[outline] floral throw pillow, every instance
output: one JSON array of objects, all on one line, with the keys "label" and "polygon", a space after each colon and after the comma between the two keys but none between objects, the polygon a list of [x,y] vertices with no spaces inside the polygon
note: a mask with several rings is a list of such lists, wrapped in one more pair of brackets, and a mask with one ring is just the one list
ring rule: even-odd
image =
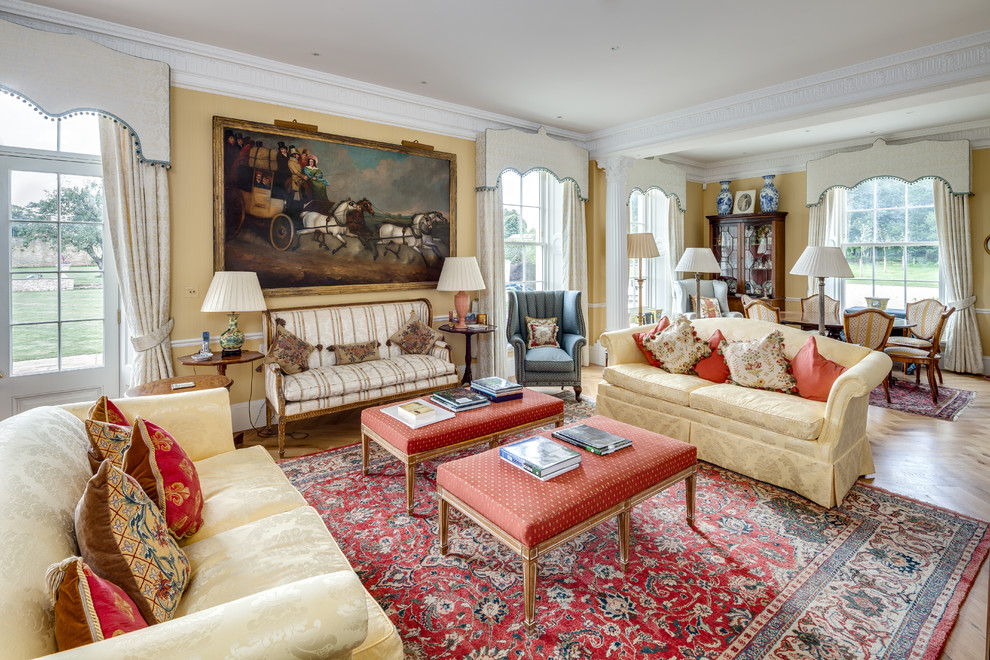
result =
[{"label": "floral throw pillow", "polygon": [[428,354],[436,342],[443,339],[442,335],[427,325],[421,322],[416,312],[412,312],[404,326],[389,338],[387,345],[396,344],[406,353],[413,354]]},{"label": "floral throw pillow", "polygon": [[688,319],[682,315],[676,318],[671,326],[660,332],[644,340],[644,345],[653,355],[662,368],[669,372],[684,374],[690,372],[697,362],[711,354],[708,343],[698,339],[693,327]]},{"label": "floral throw pillow", "polygon": [[276,331],[275,337],[263,362],[267,363],[277,363],[284,374],[296,374],[309,369],[309,356],[315,349],[312,345],[279,326]]},{"label": "floral throw pillow", "polygon": [[558,327],[557,322],[557,317],[539,318],[526,316],[525,321],[528,335],[527,344],[527,348],[534,348],[546,346],[555,347],[560,347],[557,338]]},{"label": "floral throw pillow", "polygon": [[774,331],[759,339],[751,341],[721,342],[720,348],[730,372],[731,382],[746,387],[792,393],[796,387],[796,382],[793,376],[788,372],[790,365],[783,351],[784,347],[783,336],[779,331]]},{"label": "floral throw pillow", "polygon": [[692,308],[696,313],[699,318],[717,318],[721,316],[720,306],[717,298],[701,297],[701,309],[698,313],[697,296],[693,295],[691,296]]},{"label": "floral throw pillow", "polygon": [[350,364],[379,360],[380,356],[378,348],[381,343],[376,340],[370,341],[336,345],[329,348],[335,352],[337,365]]},{"label": "floral throw pillow", "polygon": [[203,523],[203,495],[197,472],[192,460],[170,434],[159,426],[141,418],[136,418],[131,445],[124,458],[124,471],[135,478],[164,516],[170,533],[178,539],[195,534]]},{"label": "floral throw pillow", "polygon": [[113,637],[128,632],[148,627],[133,600],[118,586],[97,576],[80,557],[70,557],[49,567],[46,576],[46,583],[54,608],[55,634],[58,650],[63,651]]},{"label": "floral throw pillow", "polygon": [[98,469],[103,460],[110,460],[116,467],[123,469],[125,455],[131,445],[132,429],[129,425],[121,425],[89,419],[84,422],[91,447],[87,455],[94,474]]},{"label": "floral throw pillow", "polygon": [[651,366],[662,368],[662,366],[656,359],[652,352],[644,346],[644,340],[651,337],[667,328],[670,324],[669,318],[665,315],[657,323],[654,328],[646,332],[641,333],[637,332],[632,334],[632,338]]}]

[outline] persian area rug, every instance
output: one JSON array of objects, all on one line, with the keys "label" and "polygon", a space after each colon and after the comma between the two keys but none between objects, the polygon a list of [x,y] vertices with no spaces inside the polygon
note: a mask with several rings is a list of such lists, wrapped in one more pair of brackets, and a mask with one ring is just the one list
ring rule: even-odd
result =
[{"label": "persian area rug", "polygon": [[895,379],[895,383],[890,388],[891,403],[886,402],[882,386],[875,388],[870,395],[870,405],[942,419],[954,421],[973,400],[976,392],[942,386],[938,387],[938,404],[933,404],[929,385]]},{"label": "persian area rug", "polygon": [[990,545],[988,524],[868,486],[856,485],[838,509],[826,510],[794,494],[704,463],[698,474],[695,529],[685,523],[683,483],[639,505],[632,514],[629,572],[619,571],[616,521],[609,521],[539,558],[535,635],[524,631],[521,561],[517,555],[455,511],[451,511],[449,555],[438,553],[434,461],[417,469],[416,516],[405,515],[403,466],[379,449],[372,449],[370,476],[361,476],[360,446],[353,445],[279,463],[290,480],[319,512],[365,585],[397,625],[408,658],[493,660],[504,658],[680,658],[694,660],[740,658],[911,658],[936,660]]}]

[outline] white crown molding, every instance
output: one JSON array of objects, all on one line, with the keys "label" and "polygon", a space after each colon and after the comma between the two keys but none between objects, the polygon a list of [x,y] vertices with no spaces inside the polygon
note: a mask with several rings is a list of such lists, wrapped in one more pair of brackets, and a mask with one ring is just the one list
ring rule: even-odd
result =
[{"label": "white crown molding", "polygon": [[768,125],[812,113],[892,100],[905,95],[937,90],[948,86],[990,79],[990,30],[979,33],[738,95],[707,104],[598,132],[587,136],[587,147],[594,159],[615,153],[634,156],[665,155],[664,145],[674,145],[692,137],[751,126]]}]

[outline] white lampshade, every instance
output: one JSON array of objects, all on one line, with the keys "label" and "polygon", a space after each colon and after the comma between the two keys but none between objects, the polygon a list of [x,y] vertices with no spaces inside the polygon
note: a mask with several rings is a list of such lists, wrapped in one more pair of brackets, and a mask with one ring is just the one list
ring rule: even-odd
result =
[{"label": "white lampshade", "polygon": [[686,249],[680,260],[675,267],[675,271],[701,273],[721,273],[721,268],[711,249],[709,248],[686,248]]},{"label": "white lampshade", "polygon": [[482,275],[475,257],[446,257],[444,262],[436,290],[443,291],[456,291],[454,292],[481,290],[486,288]]},{"label": "white lampshade", "polygon": [[656,245],[656,239],[652,233],[634,233],[632,234],[627,234],[627,257],[631,259],[636,258],[652,258],[660,256],[659,252]]},{"label": "white lampshade", "polygon": [[201,312],[235,313],[267,310],[267,307],[256,272],[246,271],[220,271],[215,273],[201,308]]},{"label": "white lampshade", "polygon": [[817,246],[807,246],[790,272],[790,274],[820,277],[852,278],[854,275],[845,257],[844,251],[840,247]]}]

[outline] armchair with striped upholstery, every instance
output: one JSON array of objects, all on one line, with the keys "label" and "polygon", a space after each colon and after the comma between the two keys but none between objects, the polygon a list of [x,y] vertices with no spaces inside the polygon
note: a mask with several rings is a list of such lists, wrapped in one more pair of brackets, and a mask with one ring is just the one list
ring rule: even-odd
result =
[{"label": "armchair with striped upholstery", "polygon": [[[843,323],[846,342],[857,344],[878,352],[883,352],[892,331],[895,317],[883,311],[871,308],[844,314]],[[882,382],[886,401],[891,403],[888,381],[886,377]]]},{"label": "armchair with striped upholstery", "polygon": [[[921,366],[925,367],[933,402],[937,405],[938,399],[938,384],[936,380],[936,375],[941,383],[941,373],[938,366],[941,356],[939,342],[947,321],[954,311],[953,307],[943,309],[937,319],[934,331],[926,348],[889,343],[884,351],[894,362],[903,364],[906,372],[908,364],[915,364],[916,383],[920,383],[920,376]],[[903,339],[913,339],[911,336]]]},{"label": "armchair with striped upholstery", "polygon": [[[814,319],[817,319],[819,312],[819,296],[816,294],[801,299],[801,307],[802,317]],[[826,322],[840,323],[840,310],[839,301],[826,295],[824,300],[825,304],[825,316]]]},{"label": "armchair with striped upholstery", "polygon": [[761,299],[755,299],[744,307],[746,318],[772,322],[773,323],[780,323],[779,309],[776,307]]}]

